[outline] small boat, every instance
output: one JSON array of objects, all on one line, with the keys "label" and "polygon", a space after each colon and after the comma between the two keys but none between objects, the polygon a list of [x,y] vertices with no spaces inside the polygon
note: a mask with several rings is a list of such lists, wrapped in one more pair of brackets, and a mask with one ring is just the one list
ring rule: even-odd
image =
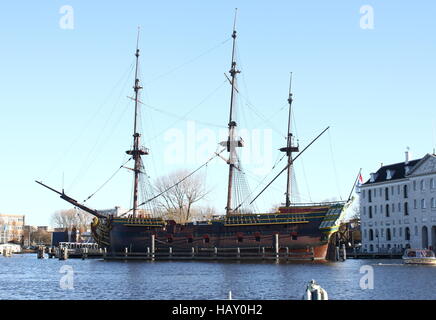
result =
[{"label": "small boat", "polygon": [[402,258],[405,264],[427,264],[436,265],[436,259],[435,254],[432,250],[424,249],[407,249],[404,253],[404,254]]}]

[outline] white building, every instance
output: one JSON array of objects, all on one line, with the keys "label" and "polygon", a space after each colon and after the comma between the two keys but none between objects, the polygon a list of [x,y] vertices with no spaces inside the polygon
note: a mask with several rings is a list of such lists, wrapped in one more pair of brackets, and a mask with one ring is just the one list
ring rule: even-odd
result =
[{"label": "white building", "polygon": [[8,243],[9,241],[13,241],[20,242],[22,239],[24,229],[25,217],[24,215],[20,215],[0,214],[0,244],[4,243]]},{"label": "white building", "polygon": [[421,159],[409,161],[407,151],[405,162],[383,166],[376,172],[371,174],[370,179],[360,187],[360,209],[362,240],[362,250],[368,252],[375,252],[391,250],[400,251],[405,248],[428,248],[436,250],[436,154],[428,154]]}]

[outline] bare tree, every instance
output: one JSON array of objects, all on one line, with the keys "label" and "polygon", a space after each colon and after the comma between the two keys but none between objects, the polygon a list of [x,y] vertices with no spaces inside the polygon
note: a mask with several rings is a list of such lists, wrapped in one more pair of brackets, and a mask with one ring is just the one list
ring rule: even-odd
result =
[{"label": "bare tree", "polygon": [[180,170],[159,178],[155,182],[154,186],[157,192],[164,192],[157,200],[165,218],[168,219],[172,219],[179,223],[185,223],[191,221],[193,217],[193,205],[197,202],[205,198],[209,192],[206,187],[204,177],[201,175],[194,175],[184,179],[185,177],[189,175],[189,172],[185,170]]},{"label": "bare tree", "polygon": [[89,214],[82,210],[78,209],[71,209],[67,210],[60,210],[55,212],[52,216],[52,224],[56,227],[69,229],[70,230],[75,227],[77,229],[81,232],[85,231],[89,226],[91,222],[93,217]]}]

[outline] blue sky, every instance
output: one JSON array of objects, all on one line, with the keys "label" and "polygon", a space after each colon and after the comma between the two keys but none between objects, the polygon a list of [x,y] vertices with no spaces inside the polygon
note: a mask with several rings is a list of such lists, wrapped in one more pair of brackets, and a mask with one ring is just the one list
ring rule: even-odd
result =
[{"label": "blue sky", "polygon": [[[133,105],[126,95],[132,95],[134,53],[137,25],[141,26],[141,76],[144,86],[141,100],[155,108],[141,107],[144,144],[152,150],[145,161],[151,180],[181,168],[195,169],[217,145],[192,160],[187,143],[193,123],[178,119],[191,110],[186,119],[195,120],[195,137],[201,137],[209,128],[215,136],[227,124],[230,89],[224,77],[230,66],[232,20],[234,7],[238,7],[238,65],[242,72],[239,78],[238,128],[247,128],[249,149],[258,144],[262,155],[272,154],[272,164],[267,158],[262,165],[272,167],[286,130],[286,106],[289,72],[293,72],[294,112],[300,146],[304,146],[328,125],[332,128],[296,162],[295,167],[299,190],[305,200],[319,201],[347,196],[360,167],[365,179],[382,164],[403,162],[405,148],[409,146],[413,158],[422,157],[436,146],[436,112],[434,95],[436,67],[435,18],[435,1],[338,1],[85,1],[3,1],[0,5],[0,109],[0,213],[25,214],[28,224],[47,225],[53,212],[71,206],[33,182],[37,179],[64,190],[80,201],[92,193],[120,166],[131,143]],[[99,209],[130,205],[131,175],[129,171],[122,171],[90,201],[89,205]],[[206,181],[212,190],[207,203],[223,213],[225,204],[226,165],[216,159],[207,169]],[[279,179],[257,204],[261,212],[283,200],[284,179]],[[175,159],[168,159],[172,131],[186,136],[183,154]],[[74,8],[74,30],[62,29],[58,24],[63,15],[59,11],[64,4]],[[370,4],[374,10],[374,30],[362,29],[360,7]],[[253,158],[245,167],[250,173],[249,182],[253,190],[263,178]],[[267,141],[271,131],[271,146],[266,150],[262,141]],[[259,130],[261,140],[251,139],[254,130]],[[199,148],[198,140],[193,149]]]}]

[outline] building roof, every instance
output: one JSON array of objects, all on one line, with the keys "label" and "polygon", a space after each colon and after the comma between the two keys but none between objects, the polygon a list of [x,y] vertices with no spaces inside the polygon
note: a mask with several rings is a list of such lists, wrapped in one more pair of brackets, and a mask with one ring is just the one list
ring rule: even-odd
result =
[{"label": "building roof", "polygon": [[[362,185],[368,185],[387,181],[391,181],[406,178],[405,166],[410,166],[410,170],[422,159],[410,160],[407,165],[405,162],[402,162],[394,164],[383,166],[375,173],[375,178],[372,183],[370,178]],[[388,179],[388,172],[390,170],[391,177],[392,178]]]}]

